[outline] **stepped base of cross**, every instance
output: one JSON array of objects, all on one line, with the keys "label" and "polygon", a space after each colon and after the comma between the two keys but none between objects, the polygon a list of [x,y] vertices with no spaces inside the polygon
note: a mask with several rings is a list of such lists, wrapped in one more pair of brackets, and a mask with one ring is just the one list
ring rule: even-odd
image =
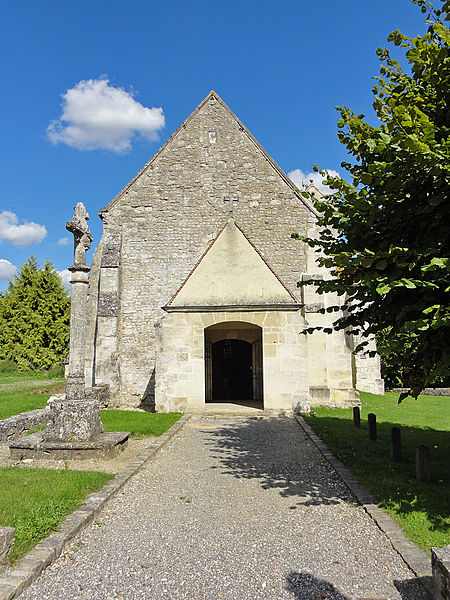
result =
[{"label": "stepped base of cross", "polygon": [[46,429],[17,439],[10,443],[10,455],[13,460],[36,459],[69,460],[76,459],[80,460],[94,458],[111,459],[124,450],[128,442],[129,432],[104,432],[102,423],[100,419],[100,408],[98,400],[89,398],[72,399],[63,394],[59,394],[51,397],[48,402],[49,412],[49,420]]},{"label": "stepped base of cross", "polygon": [[125,449],[128,441],[129,432],[105,432],[96,436],[95,440],[87,441],[61,441],[51,442],[45,439],[43,433],[39,432],[31,435],[24,436],[10,443],[10,455],[13,460],[36,459],[62,460],[103,459],[112,459]]}]

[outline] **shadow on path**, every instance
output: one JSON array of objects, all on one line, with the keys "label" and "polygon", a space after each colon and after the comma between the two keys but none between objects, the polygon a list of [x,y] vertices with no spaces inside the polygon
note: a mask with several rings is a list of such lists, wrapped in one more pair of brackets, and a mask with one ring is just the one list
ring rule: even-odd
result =
[{"label": "shadow on path", "polygon": [[394,585],[400,594],[402,600],[433,600],[433,598],[425,589],[433,590],[433,581],[431,576],[427,577],[414,578],[402,581],[394,580]]},{"label": "shadow on path", "polygon": [[225,424],[207,431],[206,442],[212,455],[218,460],[221,466],[222,472],[238,478],[259,480],[263,489],[277,488],[281,496],[295,499],[296,505],[336,504],[350,499],[350,494],[332,469],[324,460],[294,420],[284,417],[267,419],[256,417]]},{"label": "shadow on path", "polygon": [[[291,571],[286,577],[286,589],[293,594],[294,600],[389,600],[378,595],[364,596],[345,595],[337,590],[329,581],[317,578],[310,574],[305,572],[301,572]],[[417,578],[403,581],[394,581],[395,587],[399,593],[402,600],[432,600],[425,590]],[[429,580],[432,578],[421,578]]]},{"label": "shadow on path", "polygon": [[286,578],[287,582],[286,589],[293,594],[293,598],[297,600],[350,600],[348,596],[344,595],[337,590],[332,584],[325,580],[317,578],[308,573],[302,573],[291,571]]}]

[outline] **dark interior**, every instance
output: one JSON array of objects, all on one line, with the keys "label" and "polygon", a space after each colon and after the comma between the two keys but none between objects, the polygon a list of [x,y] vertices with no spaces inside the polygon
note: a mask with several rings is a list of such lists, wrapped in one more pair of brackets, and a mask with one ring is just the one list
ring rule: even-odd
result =
[{"label": "dark interior", "polygon": [[228,339],[215,342],[212,346],[212,402],[248,401],[253,399],[252,370],[252,347],[251,343],[245,341],[233,339]]}]

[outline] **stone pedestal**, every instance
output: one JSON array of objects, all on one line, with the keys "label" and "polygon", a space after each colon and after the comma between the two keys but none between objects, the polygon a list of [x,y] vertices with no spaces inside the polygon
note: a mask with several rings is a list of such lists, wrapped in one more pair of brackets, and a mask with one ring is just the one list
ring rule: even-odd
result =
[{"label": "stone pedestal", "polygon": [[100,409],[98,401],[93,399],[72,400],[65,398],[52,397],[48,402],[48,406],[50,410],[50,416],[45,435],[45,439],[50,442],[63,441],[88,441],[93,439],[101,433],[103,433],[103,425],[100,419]]},{"label": "stone pedestal", "polygon": [[450,600],[450,545],[447,546],[442,548],[431,548],[433,580],[435,588],[435,600]]}]

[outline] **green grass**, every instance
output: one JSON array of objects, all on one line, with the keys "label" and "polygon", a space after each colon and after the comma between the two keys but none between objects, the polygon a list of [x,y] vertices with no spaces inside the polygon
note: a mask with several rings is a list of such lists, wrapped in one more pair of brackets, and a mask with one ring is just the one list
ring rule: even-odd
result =
[{"label": "green grass", "polygon": [[63,384],[65,379],[57,378],[49,378],[44,375],[35,373],[18,373],[6,374],[2,373],[0,376],[0,419],[4,419],[13,415],[23,412],[45,407],[50,394],[45,394],[33,395],[33,391],[47,388]]},{"label": "green grass", "polygon": [[[43,394],[35,395],[31,393],[36,390],[43,389],[64,383],[64,379],[50,379],[39,373],[0,373],[0,420],[19,413],[45,407],[50,394]],[[154,414],[145,412],[118,410],[101,410],[101,417],[106,431],[129,431],[132,437],[139,438],[150,436],[158,436],[165,432],[175,422],[181,417],[181,413]],[[38,428],[28,433],[37,431],[42,428]]]},{"label": "green grass", "polygon": [[11,563],[28,551],[39,541],[57,529],[67,514],[72,512],[82,505],[87,495],[98,490],[115,475],[95,472],[38,469],[12,467],[0,469],[1,490],[0,499],[0,525],[14,527],[16,531],[15,540],[11,555]]},{"label": "green grass", "polygon": [[181,413],[151,413],[134,411],[116,410],[101,410],[101,418],[104,425],[105,431],[129,431],[132,437],[139,438],[150,436],[159,436],[170,428],[182,415]]},{"label": "green grass", "polygon": [[61,377],[57,377],[49,376],[47,372],[33,371],[25,372],[27,371],[17,371],[13,372],[0,372],[0,385],[4,383],[8,383],[32,381],[47,381],[56,379],[61,380]]},{"label": "green grass", "polygon": [[38,432],[43,430],[46,428],[46,424],[42,424],[36,427],[26,431],[26,435],[31,435]]},{"label": "green grass", "polygon": [[[361,393],[362,406],[361,413],[361,429],[354,428],[352,409],[333,409],[322,407],[313,409],[317,416],[305,416],[306,420],[328,446],[375,496],[379,505],[386,510],[399,524],[410,539],[428,552],[432,546],[440,547],[450,543],[450,398],[422,396],[415,400],[408,398],[401,405],[397,404],[398,394],[388,394],[383,396]],[[415,447],[421,444],[429,446],[432,475],[431,483],[421,483],[415,480]],[[393,425],[401,427],[402,443],[402,462],[395,462],[390,459],[390,430]],[[368,441],[367,416],[370,411],[377,415],[378,441]]]}]

